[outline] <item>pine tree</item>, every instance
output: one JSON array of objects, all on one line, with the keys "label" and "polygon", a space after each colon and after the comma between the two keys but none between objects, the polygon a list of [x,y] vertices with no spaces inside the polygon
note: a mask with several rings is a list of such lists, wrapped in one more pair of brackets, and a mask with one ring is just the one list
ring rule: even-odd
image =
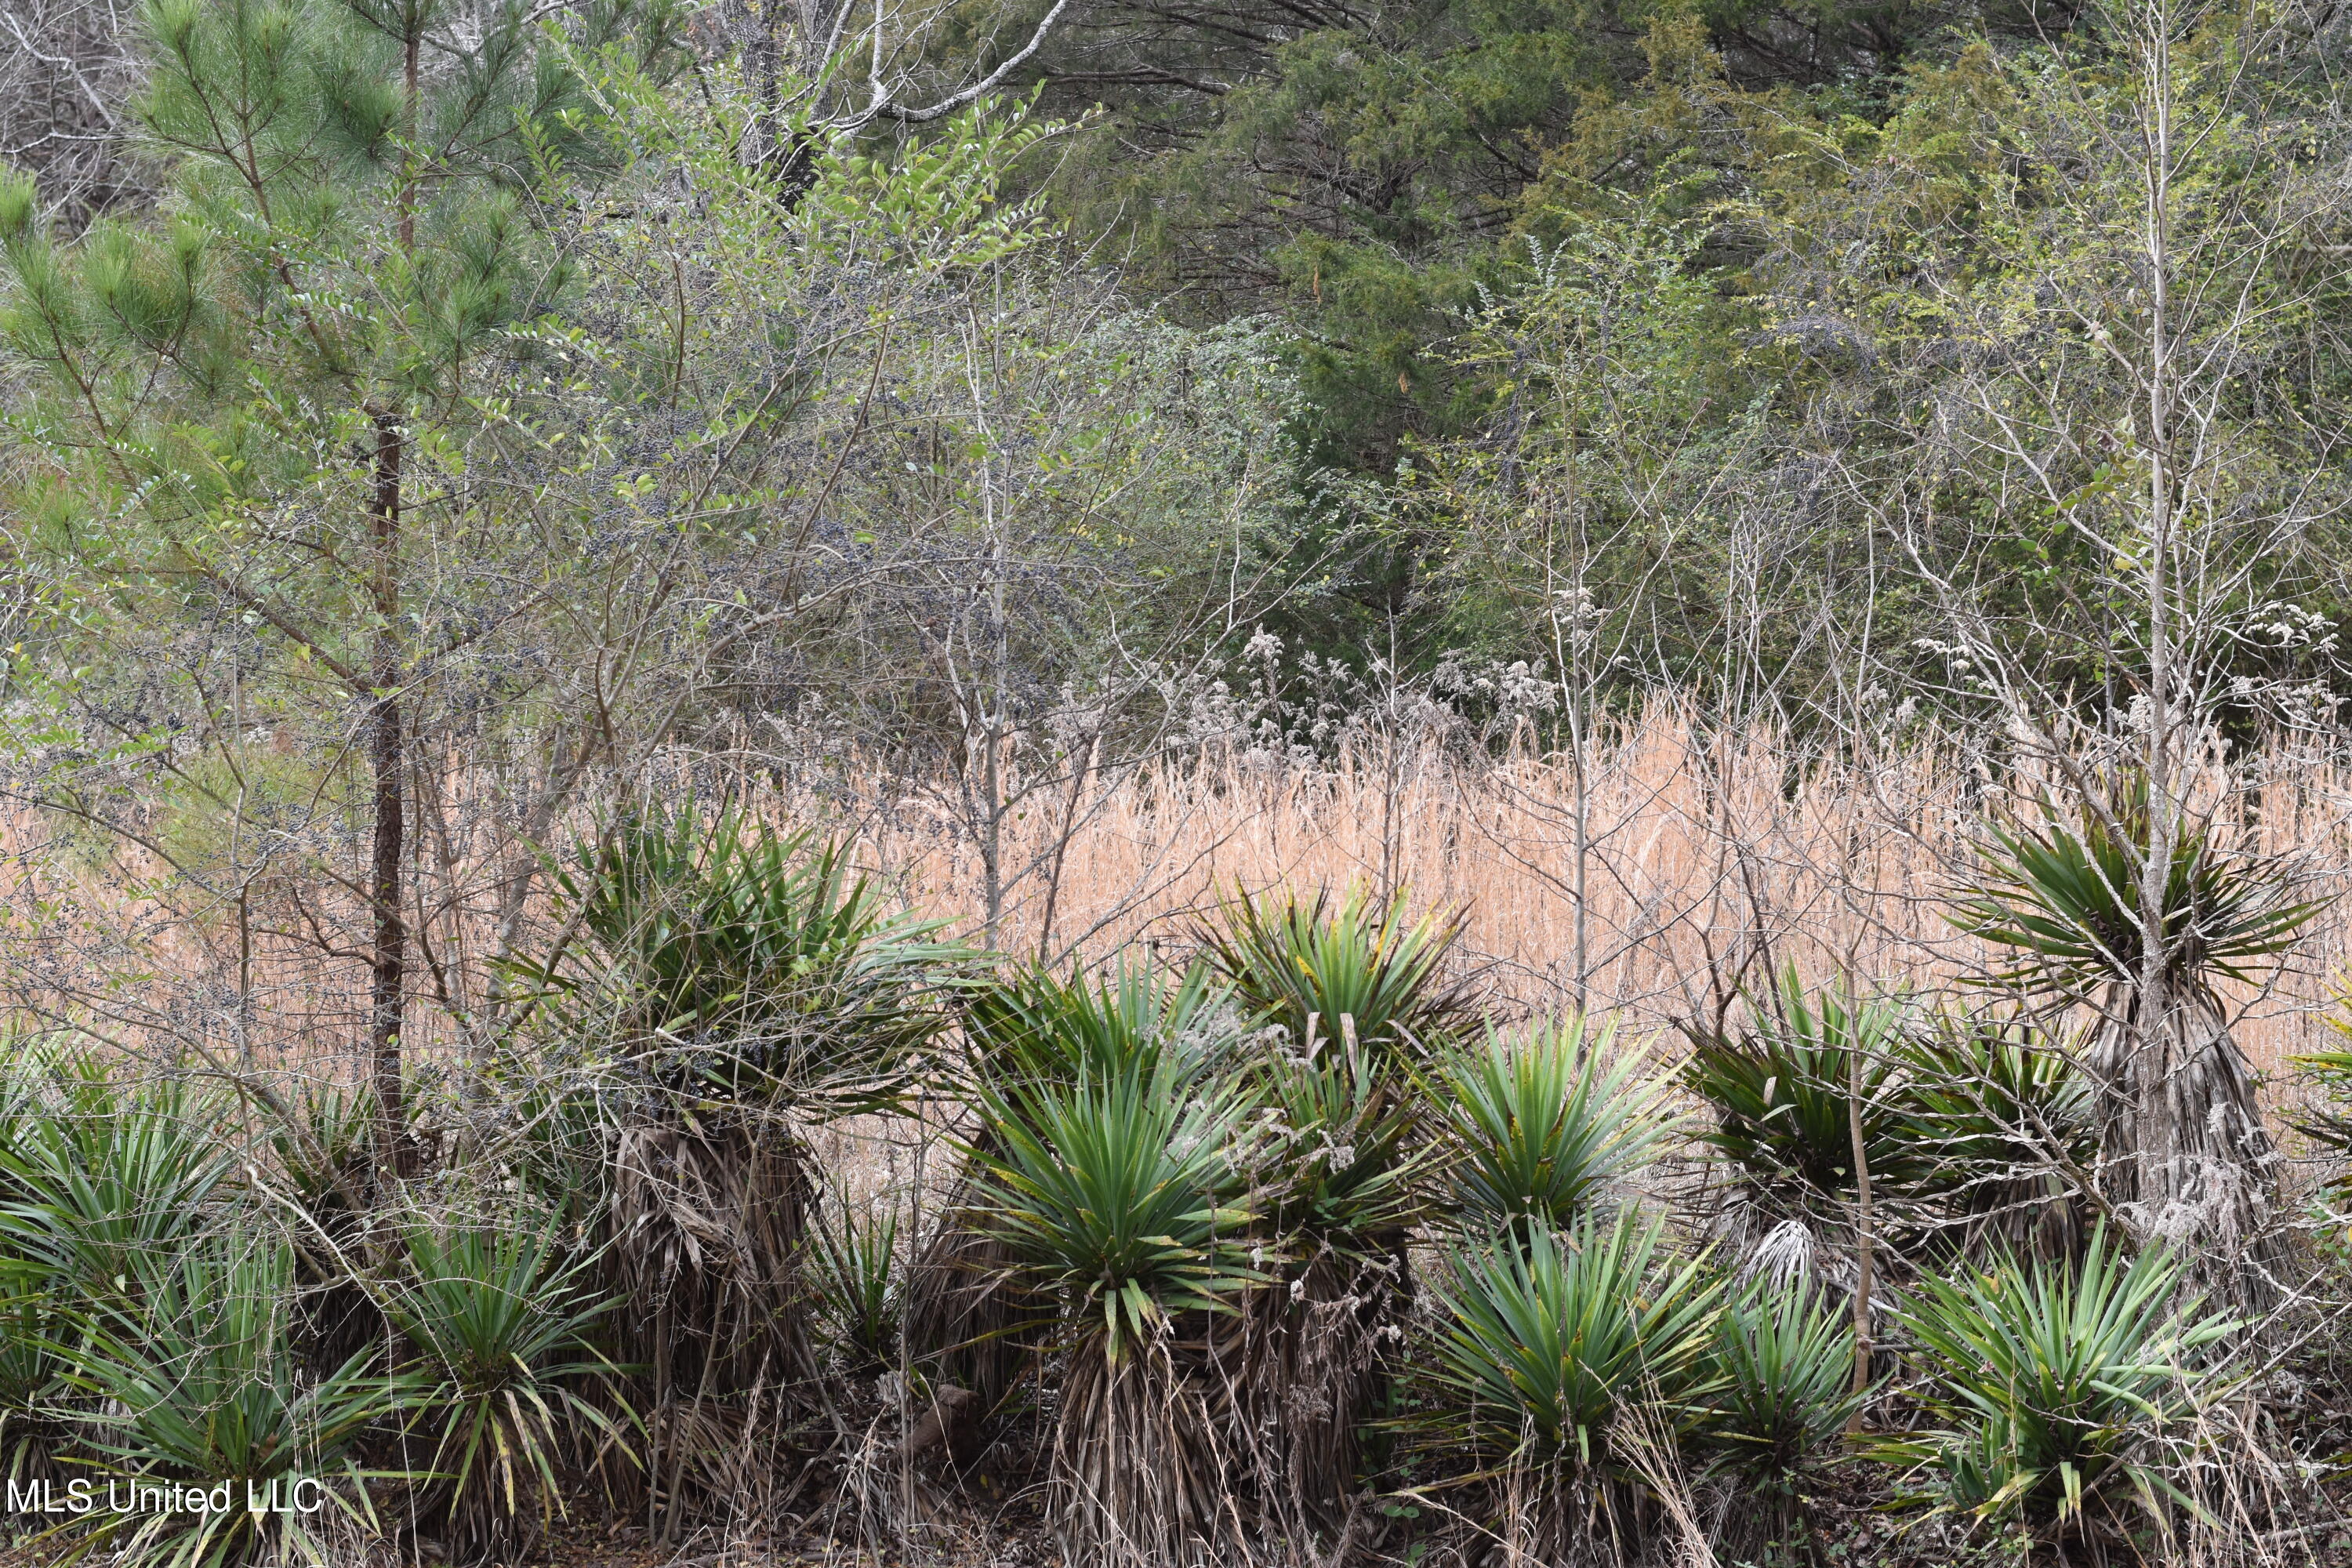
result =
[{"label": "pine tree", "polygon": [[47,374],[18,417],[41,468],[23,498],[37,552],[50,550],[136,618],[234,618],[357,719],[366,868],[345,885],[365,909],[369,1064],[386,1162],[404,1164],[403,1037],[414,945],[403,893],[412,842],[410,693],[463,631],[421,606],[414,518],[466,486],[461,446],[484,405],[530,374],[527,324],[562,300],[569,271],[533,198],[603,150],[581,66],[613,49],[634,69],[657,68],[672,55],[673,20],[660,1],[613,0],[557,34],[511,0],[480,10],[439,0],[153,0],[143,19],[152,80],[137,116],[173,193],[161,220],[100,223],[68,247],[46,238],[29,182],[0,179],[0,239],[15,287],[6,328],[15,349]]}]

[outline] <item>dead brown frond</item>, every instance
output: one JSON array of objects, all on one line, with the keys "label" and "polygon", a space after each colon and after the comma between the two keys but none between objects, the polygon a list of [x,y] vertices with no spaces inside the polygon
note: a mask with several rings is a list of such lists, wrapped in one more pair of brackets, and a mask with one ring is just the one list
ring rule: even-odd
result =
[{"label": "dead brown frond", "polygon": [[1052,1457],[1053,1507],[1066,1560],[1109,1568],[1194,1568],[1244,1561],[1251,1544],[1241,1510],[1227,1383],[1218,1367],[1217,1341],[1204,1332],[1190,1341],[1164,1333],[1117,1353],[1104,1336],[1088,1336],[1073,1350],[1063,1388]]},{"label": "dead brown frond", "polygon": [[623,1317],[629,1351],[648,1376],[652,1511],[671,1518],[691,1499],[741,1496],[742,1451],[754,1403],[790,1403],[816,1373],[805,1334],[806,1294],[802,1252],[815,1195],[801,1136],[782,1115],[748,1106],[694,1106],[667,1099],[616,1132],[609,1221],[612,1266],[626,1305]]}]

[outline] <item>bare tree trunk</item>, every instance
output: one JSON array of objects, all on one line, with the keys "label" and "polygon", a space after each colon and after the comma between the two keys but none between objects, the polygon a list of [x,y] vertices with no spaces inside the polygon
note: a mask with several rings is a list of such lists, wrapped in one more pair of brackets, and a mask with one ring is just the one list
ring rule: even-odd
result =
[{"label": "bare tree trunk", "polygon": [[1848,1042],[1848,1081],[1849,1136],[1857,1187],[1855,1217],[1856,1283],[1853,1310],[1854,1342],[1851,1387],[1858,1402],[1848,1422],[1847,1436],[1857,1438],[1863,1431],[1864,1409],[1858,1399],[1868,1388],[1873,1343],[1871,1311],[1874,1280],[1874,1237],[1872,1178],[1867,1155],[1863,1115],[1864,1079],[1863,1053],[1858,1041]]},{"label": "bare tree trunk", "polygon": [[373,808],[370,894],[373,920],[370,1036],[371,1070],[379,1102],[381,1162],[401,1174],[407,1173],[402,1053],[407,932],[402,899],[405,823],[404,719],[399,694],[403,678],[398,631],[399,589],[395,560],[400,523],[403,436],[392,412],[377,414],[373,513],[376,555],[373,597],[378,626],[370,678],[373,689],[368,727]]}]

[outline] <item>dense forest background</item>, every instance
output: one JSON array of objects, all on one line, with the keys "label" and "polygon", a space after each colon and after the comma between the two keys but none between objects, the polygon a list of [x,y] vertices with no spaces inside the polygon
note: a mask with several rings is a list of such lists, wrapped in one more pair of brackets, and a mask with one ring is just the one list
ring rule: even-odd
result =
[{"label": "dense forest background", "polygon": [[[829,105],[833,132],[889,145],[939,134],[902,113],[980,82],[1051,134],[1002,171],[1007,202],[1029,200],[1054,233],[1014,269],[1026,279],[1080,278],[1191,342],[1254,341],[1265,363],[1247,515],[1228,515],[1202,491],[1179,534],[1118,552],[1120,575],[1160,582],[1199,567],[1205,537],[1235,540],[1249,586],[1188,641],[1263,626],[1297,652],[1426,674],[1463,656],[1559,668],[1565,616],[1609,656],[1617,693],[1658,681],[1798,710],[1842,683],[1965,699],[1936,649],[1961,640],[1934,584],[1961,587],[2016,640],[2040,643],[2066,691],[2113,702],[2133,672],[2109,668],[2111,605],[2084,579],[2109,566],[2072,516],[2139,443],[2129,372],[2102,359],[2147,326],[2132,239],[2134,17],[2090,6],[1188,6],[919,7],[881,18],[891,111]],[[2180,149],[2176,223],[2235,234],[2236,254],[2198,256],[2186,299],[2234,291],[2240,316],[2191,326],[2231,339],[2199,373],[2234,384],[2221,403],[2234,464],[2296,520],[2233,584],[2239,674],[2331,681],[2322,645],[2340,609],[2336,458],[2342,115],[2333,11],[2168,13],[2174,89],[2211,131]],[[67,228],[162,200],[169,175],[138,132],[139,23],[129,10],[64,3],[13,8],[5,146]],[[684,40],[700,91],[739,60],[749,93],[772,95],[872,18],[737,5],[699,15]],[[2001,378],[2049,373],[2032,429],[1990,429]],[[803,180],[808,144],[795,144],[776,173]]]}]

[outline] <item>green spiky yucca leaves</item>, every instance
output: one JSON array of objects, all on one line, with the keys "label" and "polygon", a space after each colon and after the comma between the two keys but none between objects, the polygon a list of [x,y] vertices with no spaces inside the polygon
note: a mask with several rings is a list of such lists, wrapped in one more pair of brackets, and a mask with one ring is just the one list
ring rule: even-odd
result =
[{"label": "green spiky yucca leaves", "polygon": [[1986,1520],[2018,1521],[2032,1528],[2065,1530],[2095,1509],[2133,1504],[2160,1521],[2180,1495],[2165,1475],[2165,1461],[2189,1442],[2187,1421],[2228,1373],[2206,1353],[2238,1325],[2200,1312],[2198,1298],[2181,1299],[2182,1264],[2158,1250],[2129,1258],[2101,1226],[2075,1265],[2004,1259],[1949,1279],[1927,1277],[1903,1315],[1931,1390],[1927,1402],[1941,1429],[1888,1447],[1896,1456],[1926,1460],[1940,1470],[1946,1505]]},{"label": "green spiky yucca leaves", "polygon": [[1233,1080],[1189,1082],[1174,1059],[1163,1056],[1066,1081],[1015,1080],[984,1087],[981,1098],[991,1137],[968,1146],[987,1223],[1042,1286],[1060,1293],[1071,1328],[1083,1338],[1099,1334],[1114,1363],[1179,1313],[1228,1310],[1233,1297],[1257,1279],[1247,1261],[1250,1213],[1241,1204],[1242,1128],[1253,1106],[1249,1096]]},{"label": "green spiky yucca leaves", "polygon": [[1529,1227],[1524,1244],[1454,1250],[1435,1291],[1440,1322],[1434,1378],[1452,1408],[1442,1435],[1465,1439],[1494,1467],[1555,1465],[1597,1473],[1612,1468],[1611,1436],[1623,1414],[1641,1402],[1659,1401],[1670,1426],[1687,1424],[1706,1392],[1705,1360],[1723,1288],[1706,1278],[1703,1258],[1677,1258],[1664,1243],[1664,1226],[1628,1209],[1610,1217],[1589,1214],[1558,1232],[1538,1222]]},{"label": "green spiky yucca leaves", "polygon": [[1436,1072],[1431,1093],[1447,1127],[1450,1200],[1464,1226],[1475,1234],[1507,1233],[1524,1242],[1538,1226],[1559,1235],[1606,1201],[1610,1189],[1652,1160],[1675,1123],[1663,1101],[1668,1082],[1645,1079],[1640,1058],[1616,1053],[1613,1026],[1591,1037],[1586,1020],[1580,1016],[1507,1037],[1490,1030],[1483,1045],[1452,1049]]},{"label": "green spiky yucca leaves", "polygon": [[[2069,814],[2045,799],[2040,823],[1991,826],[1976,879],[1955,898],[1948,918],[1962,930],[2016,955],[1993,979],[2002,984],[2050,989],[2084,1002],[2113,984],[2135,988],[2142,979],[2146,943],[2140,919],[2140,878],[2157,847],[2157,823],[2144,771],[2124,775],[2104,812],[2086,802]],[[2208,994],[2217,977],[2252,980],[2257,962],[2284,953],[2324,901],[2294,901],[2277,868],[2252,851],[2220,843],[2210,823],[2185,816],[2179,826],[2165,879],[2160,924],[2168,991]]]},{"label": "green spiky yucca leaves", "polygon": [[898,1215],[887,1210],[862,1220],[836,1197],[830,1205],[831,1218],[820,1217],[810,1228],[810,1279],[815,1294],[816,1314],[833,1346],[852,1372],[871,1374],[896,1365],[901,1318],[901,1283],[898,1273],[899,1229]]},{"label": "green spiky yucca leaves", "polygon": [[758,1100],[783,1097],[847,1110],[887,1102],[907,1080],[915,1053],[944,1027],[938,982],[968,955],[961,947],[931,940],[943,922],[901,916],[849,865],[847,847],[803,832],[785,834],[732,811],[707,812],[691,799],[670,814],[622,820],[554,879],[558,897],[603,963],[585,977],[551,960],[524,973],[578,1008],[595,986],[617,993],[626,1024],[678,1065],[700,1091]]},{"label": "green spiky yucca leaves", "polygon": [[1976,1251],[1989,1244],[2052,1256],[2071,1252],[2079,1237],[2080,1184],[2096,1158],[2098,1133],[2095,1092],[2088,1076],[2075,1065],[2085,1042],[2052,1032],[2038,1021],[2015,1016],[1962,1016],[1947,1014],[1910,1036],[1900,1049],[1906,1076],[1903,1096],[1919,1163],[1918,1194],[1933,1202],[1936,1224],[1954,1244]]},{"label": "green spiky yucca leaves", "polygon": [[[224,1511],[98,1511],[71,1544],[76,1553],[105,1549],[113,1562],[143,1568],[219,1568],[261,1561],[322,1563],[352,1560],[354,1539],[377,1532],[353,1446],[369,1426],[414,1407],[423,1392],[415,1379],[368,1365],[373,1352],[362,1352],[322,1376],[305,1376],[287,1338],[295,1286],[295,1259],[284,1243],[229,1229],[190,1239],[169,1259],[141,1254],[139,1287],[95,1311],[76,1352],[73,1382],[89,1399],[86,1440],[107,1480],[230,1489],[231,1506]],[[305,1476],[323,1481],[320,1512],[250,1511],[245,1489],[299,1502],[290,1490]]]},{"label": "green spiky yucca leaves", "polygon": [[0,1127],[0,1247],[64,1280],[83,1299],[99,1300],[137,1286],[192,1237],[219,1215],[233,1165],[216,1135],[227,1108],[178,1079],[133,1085],[119,1081],[93,1060],[60,1060],[40,1069],[15,1115]]},{"label": "green spiky yucca leaves", "polygon": [[1155,1070],[1164,1061],[1181,1083],[1223,1065],[1234,1044],[1230,992],[1205,965],[1196,965],[1173,980],[1156,968],[1121,959],[1097,977],[1075,973],[1066,979],[1037,970],[1016,971],[972,990],[964,1005],[965,1032],[973,1059],[970,1067],[983,1080],[1066,1084],[1127,1072]]},{"label": "green spiky yucca leaves", "polygon": [[[2346,1048],[2295,1055],[2289,1059],[2313,1093],[2287,1111],[2284,1119],[2315,1144],[2340,1158],[2352,1152],[2352,1117],[2344,1108],[2352,1098],[2352,977],[2339,977],[2331,994],[2332,1008],[2321,1019],[2346,1045]],[[2352,1173],[2339,1172],[2325,1179],[2338,1190],[2352,1183]]]},{"label": "green spiky yucca leaves", "polygon": [[288,1195],[299,1205],[310,1225],[320,1231],[338,1235],[372,1197],[371,1144],[379,1112],[371,1086],[346,1086],[330,1081],[301,1084],[284,1103],[285,1117],[273,1120],[265,1131],[274,1169]]},{"label": "green spiky yucca leaves", "polygon": [[1257,1241],[1279,1275],[1251,1304],[1238,1393],[1242,1424],[1283,1468],[1285,1530],[1306,1534],[1343,1528],[1361,1468],[1360,1433],[1389,1387],[1412,1278],[1407,1239],[1432,1196],[1426,1175],[1439,1152],[1417,1072],[1475,1025],[1475,994],[1446,973],[1464,924],[1460,913],[1411,920],[1402,895],[1382,909],[1360,888],[1336,899],[1326,889],[1308,900],[1237,892],[1197,935],[1210,961],[1232,984],[1263,1057],[1252,1071],[1268,1104],[1251,1158],[1258,1197]]},{"label": "green spiky yucca leaves", "polygon": [[1231,1062],[1235,1029],[1229,992],[1203,964],[1175,977],[1141,963],[1122,960],[1102,973],[1059,976],[1037,968],[1018,968],[965,990],[962,1002],[964,1049],[958,1089],[979,1121],[954,1193],[908,1270],[902,1326],[905,1342],[929,1374],[973,1389],[992,1405],[1007,1392],[1029,1360],[1024,1333],[1052,1314],[1049,1291],[1032,1289],[1039,1266],[993,1221],[988,1162],[1006,1149],[996,1118],[999,1108],[1020,1100],[1014,1089],[1064,1091],[1082,1082],[1101,1085],[1126,1074],[1162,1072],[1179,1089]]},{"label": "green spiky yucca leaves", "polygon": [[1326,889],[1310,900],[1260,899],[1240,890],[1223,907],[1218,920],[1196,932],[1207,957],[1264,1022],[1282,1027],[1295,1050],[1313,1055],[1321,1041],[1349,1043],[1386,1060],[1411,1060],[1425,1056],[1474,1024],[1477,1011],[1471,988],[1445,979],[1445,964],[1465,927],[1462,914],[1410,921],[1403,893],[1381,910],[1360,889],[1334,900]]},{"label": "green spiky yucca leaves", "polygon": [[1901,1079],[1902,1049],[1911,1016],[1902,999],[1862,996],[1845,981],[1810,993],[1792,966],[1780,974],[1771,1004],[1752,1005],[1745,1033],[1685,1027],[1692,1047],[1682,1080],[1713,1112],[1714,1125],[1697,1135],[1737,1166],[1759,1201],[1776,1208],[1801,1205],[1808,1197],[1843,1200],[1857,1189],[1852,1118],[1858,1079],[1864,1149],[1874,1184],[1897,1192],[1914,1185],[1929,1169],[1917,1147]]},{"label": "green spiky yucca leaves", "polygon": [[562,1485],[580,1459],[612,1453],[628,1458],[616,1368],[597,1350],[593,1334],[614,1304],[590,1287],[590,1260],[569,1256],[560,1220],[438,1229],[413,1226],[405,1235],[406,1278],[388,1301],[390,1318],[414,1348],[424,1387],[419,1420],[429,1441],[433,1493],[460,1544],[483,1551],[546,1527],[562,1508]]},{"label": "green spiky yucca leaves", "polygon": [[1853,1389],[1854,1338],[1851,1317],[1804,1284],[1776,1285],[1759,1280],[1732,1291],[1716,1322],[1706,1355],[1709,1389],[1698,1426],[1712,1468],[1738,1476],[1748,1489],[1775,1504],[1777,1524],[1786,1525],[1802,1483],[1836,1450],[1850,1418],[1868,1396]]},{"label": "green spiky yucca leaves", "polygon": [[1309,1059],[1285,1052],[1262,1067],[1256,1076],[1268,1115],[1253,1152],[1253,1168],[1263,1174],[1257,1215],[1266,1234],[1305,1256],[1388,1253],[1425,1207],[1422,1181],[1438,1154],[1421,1136],[1422,1113],[1407,1089],[1362,1053],[1332,1047]]},{"label": "green spiky yucca leaves", "polygon": [[38,1268],[17,1260],[0,1261],[0,1479],[19,1482],[57,1477],[56,1459],[69,1440],[72,1427],[72,1342],[77,1339],[75,1315],[55,1291],[57,1281]]}]

